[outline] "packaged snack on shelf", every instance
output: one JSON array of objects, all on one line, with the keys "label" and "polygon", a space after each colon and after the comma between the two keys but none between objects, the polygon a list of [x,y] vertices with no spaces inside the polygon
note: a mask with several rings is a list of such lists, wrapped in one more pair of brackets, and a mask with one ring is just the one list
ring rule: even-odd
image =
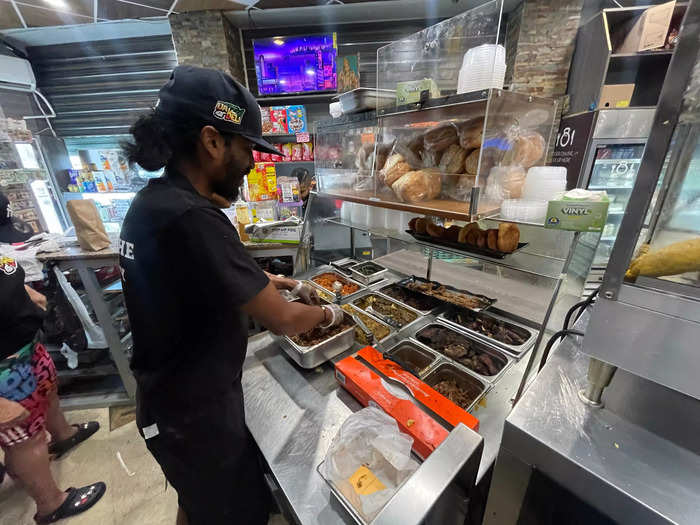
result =
[{"label": "packaged snack on shelf", "polygon": [[300,202],[294,202],[278,203],[278,216],[279,220],[285,220],[291,217],[295,217],[302,218],[302,212],[303,202],[299,201]]},{"label": "packaged snack on shelf", "polygon": [[299,133],[307,131],[306,115],[306,111],[303,105],[286,106],[287,127],[289,133]]},{"label": "packaged snack on shelf", "polygon": [[313,153],[313,145],[311,142],[307,142],[302,144],[302,160],[307,161],[309,161],[314,160]]},{"label": "packaged snack on shelf", "polygon": [[299,192],[299,183],[296,177],[283,176],[278,178],[277,183],[277,189],[278,201],[282,203],[300,202]]},{"label": "packaged snack on shelf", "polygon": [[282,160],[287,161],[291,161],[292,151],[292,145],[291,143],[287,143],[282,145],[282,150],[284,159]]},{"label": "packaged snack on shelf", "polygon": [[250,207],[252,218],[252,223],[255,224],[262,222],[274,222],[276,219],[275,209],[276,211],[276,203],[273,201],[261,201],[259,202],[250,203]]},{"label": "packaged snack on shelf", "polygon": [[277,188],[275,167],[273,163],[257,163],[247,176],[249,197],[251,201],[260,201],[276,199]]},{"label": "packaged snack on shelf", "polygon": [[288,130],[286,118],[286,106],[274,106],[270,108],[270,114],[272,129],[272,133],[277,134],[283,134],[288,133]]},{"label": "packaged snack on shelf", "polygon": [[271,160],[271,154],[266,152],[260,152],[260,162],[270,162]]},{"label": "packaged snack on shelf", "polygon": [[252,155],[253,153],[253,158],[256,163],[261,161],[261,152],[256,150],[253,150]]},{"label": "packaged snack on shelf", "polygon": [[273,128],[271,120],[270,109],[269,107],[260,107],[261,111],[262,129],[263,134],[268,134],[273,133]]},{"label": "packaged snack on shelf", "polygon": [[270,160],[273,162],[280,162],[283,160],[281,148],[281,144],[273,144],[273,146],[276,150],[280,151],[280,155],[270,155]]},{"label": "packaged snack on shelf", "polygon": [[291,161],[301,161],[303,157],[302,156],[302,144],[296,143],[292,145],[292,150]]}]

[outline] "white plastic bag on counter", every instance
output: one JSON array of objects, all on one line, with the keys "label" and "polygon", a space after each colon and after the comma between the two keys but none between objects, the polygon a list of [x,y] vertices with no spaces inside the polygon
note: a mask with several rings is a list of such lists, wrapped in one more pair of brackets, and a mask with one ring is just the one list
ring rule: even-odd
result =
[{"label": "white plastic bag on counter", "polygon": [[395,420],[378,408],[368,407],[353,414],[346,419],[331,444],[322,468],[322,473],[326,479],[332,481],[338,489],[367,521],[371,521],[401,485],[418,467],[418,463],[410,457],[413,438],[405,434],[401,433]]}]

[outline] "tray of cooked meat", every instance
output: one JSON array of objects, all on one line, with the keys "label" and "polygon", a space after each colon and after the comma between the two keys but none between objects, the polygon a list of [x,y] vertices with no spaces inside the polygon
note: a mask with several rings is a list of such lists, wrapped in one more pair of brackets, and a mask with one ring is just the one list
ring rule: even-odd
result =
[{"label": "tray of cooked meat", "polygon": [[396,283],[392,283],[379,289],[380,292],[395,300],[416,310],[425,315],[435,313],[443,304],[440,300],[406,288]]},{"label": "tray of cooked meat", "polygon": [[282,347],[289,356],[303,368],[313,368],[349,349],[353,346],[355,323],[350,315],[345,313],[343,321],[340,325],[327,330],[316,327],[309,331],[291,337],[283,336],[280,341]]},{"label": "tray of cooked meat", "polygon": [[331,293],[335,293],[335,283],[340,283],[340,290],[343,298],[348,297],[365,288],[360,284],[346,277],[335,271],[324,271],[309,278],[315,285],[331,292]]},{"label": "tray of cooked meat", "polygon": [[538,335],[538,330],[525,326],[499,316],[491,312],[487,313],[483,312],[477,313],[467,309],[454,306],[449,306],[439,317],[448,323],[479,338],[483,339],[517,357],[521,355],[532,347]]},{"label": "tray of cooked meat", "polygon": [[404,369],[410,372],[414,375],[420,378],[439,360],[438,356],[412,341],[406,340],[400,342],[384,353],[384,357],[397,363]]},{"label": "tray of cooked meat", "polygon": [[419,318],[420,314],[386,297],[376,292],[372,292],[353,300],[352,304],[378,318],[395,329],[401,329]]},{"label": "tray of cooked meat", "polygon": [[471,338],[446,325],[438,323],[432,323],[418,330],[414,336],[416,340],[441,354],[453,362],[465,367],[491,381],[495,380],[508,365],[509,360],[506,355],[480,340]]},{"label": "tray of cooked meat", "polygon": [[350,304],[347,304],[340,307],[351,315],[357,315],[364,325],[371,331],[375,342],[371,342],[363,330],[360,326],[356,326],[355,331],[355,338],[358,343],[365,345],[376,344],[380,343],[390,335],[392,330],[389,326],[379,320],[356,307]]},{"label": "tray of cooked meat", "polygon": [[398,282],[399,285],[405,288],[439,300],[443,302],[470,309],[478,312],[486,309],[494,304],[497,300],[480,294],[476,294],[465,290],[461,290],[451,286],[445,285],[435,281],[431,281],[415,276],[413,276]]},{"label": "tray of cooked meat", "polygon": [[475,377],[465,372],[452,364],[444,362],[438,365],[425,376],[422,380],[428,385],[461,408],[467,411],[471,410],[488,388],[488,386]]}]

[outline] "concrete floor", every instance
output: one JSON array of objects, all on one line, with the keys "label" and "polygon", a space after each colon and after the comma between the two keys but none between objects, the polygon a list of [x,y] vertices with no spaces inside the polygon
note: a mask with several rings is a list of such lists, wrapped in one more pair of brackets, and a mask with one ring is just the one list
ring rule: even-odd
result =
[{"label": "concrete floor", "polygon": [[[177,494],[166,482],[161,470],[146,448],[136,429],[135,422],[131,422],[110,432],[108,408],[66,412],[69,422],[74,423],[96,420],[100,422],[101,428],[97,433],[63,458],[52,463],[52,470],[60,488],[83,486],[95,481],[104,481],[107,485],[106,494],[93,508],[76,517],[60,522],[72,525],[174,525],[177,508]],[[0,488],[0,525],[32,525],[35,511],[34,502],[7,476]],[[269,524],[282,525],[287,521],[276,515]],[[117,457],[118,452],[133,475],[129,475],[121,465]]]}]

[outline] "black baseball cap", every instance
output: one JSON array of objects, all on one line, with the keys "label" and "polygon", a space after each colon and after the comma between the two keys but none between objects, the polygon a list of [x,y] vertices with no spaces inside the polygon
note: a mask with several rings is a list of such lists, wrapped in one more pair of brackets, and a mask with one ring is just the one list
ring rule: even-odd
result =
[{"label": "black baseball cap", "polygon": [[255,144],[254,149],[273,154],[280,154],[270,143],[263,139],[260,107],[250,91],[227,74],[219,70],[183,65],[174,69],[168,82],[160,89],[156,112],[160,116],[175,123],[194,123],[213,126],[222,133],[240,134]]}]

